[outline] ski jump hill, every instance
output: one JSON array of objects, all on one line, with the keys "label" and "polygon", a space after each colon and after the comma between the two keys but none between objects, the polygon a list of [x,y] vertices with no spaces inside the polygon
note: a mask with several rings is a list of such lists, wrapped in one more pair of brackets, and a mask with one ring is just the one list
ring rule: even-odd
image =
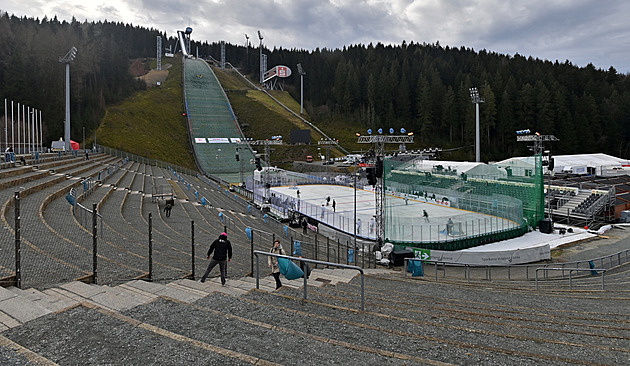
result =
[{"label": "ski jump hill", "polygon": [[[224,91],[210,66],[204,60],[184,57],[183,72],[185,106],[187,115],[189,132],[194,155],[199,169],[205,174],[214,178],[233,183],[240,182],[241,164],[249,163],[254,156],[247,144],[239,145],[244,137]],[[241,160],[240,165],[236,160],[237,149]]]}]

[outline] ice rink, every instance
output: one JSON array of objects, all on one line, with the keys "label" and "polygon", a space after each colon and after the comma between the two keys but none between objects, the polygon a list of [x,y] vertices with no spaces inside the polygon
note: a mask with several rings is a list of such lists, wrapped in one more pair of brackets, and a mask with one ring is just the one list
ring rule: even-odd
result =
[{"label": "ice rink", "polygon": [[[425,202],[422,198],[410,199],[386,193],[387,208],[386,237],[390,237],[394,240],[419,242],[424,241],[443,241],[456,240],[461,237],[481,234],[513,227],[518,225],[512,221],[489,215],[453,208],[433,202]],[[354,213],[356,204],[356,232],[359,237],[375,240],[375,193],[369,190],[337,185],[300,185],[272,187],[271,193],[288,201],[289,205],[301,213],[349,234],[354,234]],[[556,233],[546,234],[534,231],[520,237],[466,249],[466,251],[500,251],[524,249],[549,244],[552,249],[558,246],[590,237],[596,235],[577,228],[573,233],[560,234]],[[449,218],[453,221],[450,233],[446,230]],[[428,221],[423,216],[423,211],[428,213]]]}]

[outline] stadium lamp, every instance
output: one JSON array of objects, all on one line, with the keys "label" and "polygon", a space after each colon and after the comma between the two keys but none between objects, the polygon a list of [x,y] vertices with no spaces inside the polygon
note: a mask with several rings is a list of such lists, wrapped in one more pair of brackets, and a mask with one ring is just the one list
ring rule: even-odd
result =
[{"label": "stadium lamp", "polygon": [[358,132],[354,134],[358,137],[359,137],[362,135]]},{"label": "stadium lamp", "polygon": [[367,132],[367,133],[371,135],[372,133],[372,129],[368,129]]},{"label": "stadium lamp", "polygon": [[70,63],[75,59],[77,52],[77,48],[73,46],[67,53],[64,57],[59,57],[59,62],[66,64],[66,114],[64,130],[64,139],[65,151],[70,151],[70,112]]},{"label": "stadium lamp", "polygon": [[477,87],[473,87],[469,89],[472,102],[476,107],[476,144],[475,142],[476,150],[476,162],[480,162],[480,133],[479,110],[479,104],[484,102],[484,99],[480,97],[479,92]]},{"label": "stadium lamp", "polygon": [[298,72],[300,76],[300,90],[301,88],[300,97],[301,95],[300,102],[300,114],[303,114],[303,78],[306,74],[302,67],[301,63],[298,63],[297,66]]},{"label": "stadium lamp", "polygon": [[258,31],[258,35],[260,42],[259,51],[260,49],[260,84],[263,84],[264,73],[263,66],[263,62],[262,45],[263,37],[259,29]]},{"label": "stadium lamp", "polygon": [[381,128],[380,128],[376,131],[380,134],[384,133],[383,132],[383,129]]},{"label": "stadium lamp", "polygon": [[402,134],[406,133],[406,129],[405,128],[401,128],[400,131]]}]

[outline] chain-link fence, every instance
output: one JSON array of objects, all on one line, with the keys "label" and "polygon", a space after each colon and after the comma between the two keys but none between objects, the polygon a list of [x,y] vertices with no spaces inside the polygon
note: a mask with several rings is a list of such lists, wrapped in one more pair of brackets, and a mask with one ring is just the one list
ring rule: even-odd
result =
[{"label": "chain-link fence", "polygon": [[[370,252],[356,247],[347,240],[332,241],[309,229],[306,234],[260,211],[247,199],[198,175],[191,175],[118,157],[112,160],[105,155],[100,163],[96,157],[68,170],[68,175],[33,178],[8,198],[5,192],[2,216],[4,227],[1,234],[0,274],[2,285],[44,288],[63,282],[77,280],[107,284],[141,278],[162,281],[186,277],[199,278],[208,264],[206,256],[211,243],[223,232],[227,232],[235,253],[228,269],[230,277],[244,276],[252,273],[252,250],[269,251],[275,238],[281,238],[289,255],[299,248],[305,258],[368,266]],[[172,193],[173,205],[169,213],[164,210],[167,197],[154,198],[151,193],[157,185],[171,188],[162,190]],[[72,178],[72,172],[81,172],[82,179]]]}]

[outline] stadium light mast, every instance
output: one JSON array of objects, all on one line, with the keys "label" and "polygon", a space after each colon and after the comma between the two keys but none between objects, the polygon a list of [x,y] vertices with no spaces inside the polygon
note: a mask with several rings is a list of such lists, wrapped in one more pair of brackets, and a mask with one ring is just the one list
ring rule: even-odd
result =
[{"label": "stadium light mast", "polygon": [[300,114],[303,114],[303,76],[306,75],[306,74],[301,65],[301,63],[298,63],[297,66],[298,73],[300,74],[301,95],[300,104],[301,108],[300,110]]},{"label": "stadium light mast", "polygon": [[472,102],[476,107],[476,135],[475,139],[476,153],[476,162],[480,162],[480,127],[479,108],[479,104],[484,102],[484,99],[480,97],[479,92],[477,87],[473,87],[469,89]]},{"label": "stadium light mast", "polygon": [[163,70],[162,69],[161,57],[162,53],[162,38],[159,34],[156,39],[156,53],[157,65],[156,69],[159,71]]},{"label": "stadium light mast", "polygon": [[[541,162],[540,166],[536,165],[536,174],[544,174],[541,167],[546,166],[549,172],[548,185],[548,214],[549,226],[546,230],[552,230],[551,224],[552,216],[551,204],[553,192],[551,192],[551,176],[553,173],[554,165],[554,160],[550,152],[544,149],[544,142],[561,141],[553,135],[543,135],[538,132],[533,133],[528,129],[516,131],[517,138],[517,142],[532,142],[535,144],[529,148],[534,154],[536,156],[541,155]],[[544,202],[544,194],[542,191],[541,194],[541,202]],[[543,208],[543,216],[544,214],[544,206]]]},{"label": "stadium light mast", "polygon": [[[379,247],[384,244],[385,236],[385,190],[384,177],[385,179],[384,164],[385,151],[384,147],[386,143],[395,143],[401,145],[412,143],[414,142],[414,137],[413,132],[408,132],[402,127],[400,131],[400,135],[394,135],[395,132],[393,128],[389,129],[389,135],[383,135],[383,128],[377,129],[378,135],[372,135],[372,130],[368,129],[368,136],[362,136],[357,133],[358,143],[368,143],[373,144],[375,153],[374,160],[375,161],[373,173],[375,181],[373,185],[375,194],[376,205],[375,209],[376,239]],[[370,184],[370,179],[368,176],[368,184]]]},{"label": "stadium light mast", "polygon": [[263,68],[263,64],[262,45],[263,37],[259,29],[258,31],[258,35],[260,42],[259,48],[260,52],[260,83],[262,86],[263,82],[263,75],[264,73]]},{"label": "stadium light mast", "polygon": [[246,44],[246,64],[245,71],[246,73],[249,71],[248,50],[249,52],[249,37],[245,32]]},{"label": "stadium light mast", "polygon": [[66,113],[64,133],[64,137],[65,151],[70,151],[70,63],[76,58],[77,48],[73,46],[64,57],[59,57],[59,62],[66,64]]}]

